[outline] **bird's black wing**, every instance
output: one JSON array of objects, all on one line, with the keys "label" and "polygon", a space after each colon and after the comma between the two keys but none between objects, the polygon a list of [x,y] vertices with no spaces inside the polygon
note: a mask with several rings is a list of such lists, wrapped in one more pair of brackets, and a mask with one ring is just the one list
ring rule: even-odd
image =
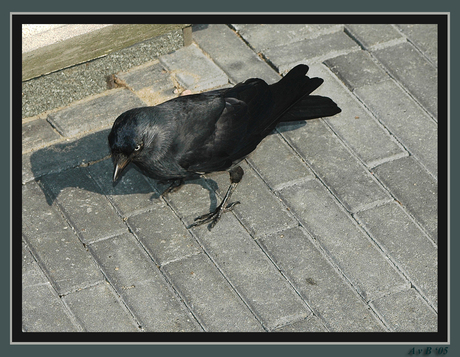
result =
[{"label": "bird's black wing", "polygon": [[196,172],[207,172],[225,170],[243,158],[253,150],[263,138],[259,134],[266,125],[262,121],[268,120],[270,111],[273,106],[268,85],[260,79],[251,79],[223,92],[222,96],[225,103],[225,108],[215,123],[211,134],[203,142],[196,142],[197,145],[191,146],[189,151],[184,154],[179,162],[180,165],[189,171]]}]

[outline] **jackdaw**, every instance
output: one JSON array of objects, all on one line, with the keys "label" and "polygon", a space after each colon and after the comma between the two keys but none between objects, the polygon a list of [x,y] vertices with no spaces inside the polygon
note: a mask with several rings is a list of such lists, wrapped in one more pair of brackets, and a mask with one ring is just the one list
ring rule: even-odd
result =
[{"label": "jackdaw", "polygon": [[230,175],[230,185],[221,203],[213,212],[197,217],[191,227],[209,223],[208,229],[212,229],[218,221],[222,213],[232,209],[239,201],[227,205],[228,200],[245,173],[238,164],[281,122],[298,121],[335,115],[342,110],[328,97],[309,95],[322,84],[323,78],[309,78],[306,74],[309,68],[305,65],[298,65],[276,83],[269,85],[261,79],[251,78],[230,88],[215,90],[203,93],[178,97],[156,106],[131,109],[120,115],[115,121],[108,138],[114,164],[113,181],[117,180],[123,171],[131,162],[137,166],[143,174],[170,185],[166,192],[171,192],[183,184],[184,180],[196,178],[207,173],[227,170]]}]

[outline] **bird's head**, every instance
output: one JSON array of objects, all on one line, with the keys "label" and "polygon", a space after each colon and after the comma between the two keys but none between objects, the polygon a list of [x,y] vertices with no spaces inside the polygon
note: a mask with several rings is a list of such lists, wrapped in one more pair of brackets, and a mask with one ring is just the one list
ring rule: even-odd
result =
[{"label": "bird's head", "polygon": [[119,178],[130,162],[135,161],[137,157],[141,154],[144,148],[144,144],[145,130],[139,115],[139,108],[130,110],[120,115],[116,120],[108,137],[109,146],[110,148],[114,165],[113,180],[115,182]]},{"label": "bird's head", "polygon": [[171,140],[170,132],[174,128],[164,126],[164,117],[161,112],[157,107],[144,107],[129,110],[118,117],[115,121],[108,137],[109,146],[111,151],[114,165],[113,178],[114,183],[120,177],[122,173],[131,162],[140,165],[151,159],[161,156],[165,151]]}]

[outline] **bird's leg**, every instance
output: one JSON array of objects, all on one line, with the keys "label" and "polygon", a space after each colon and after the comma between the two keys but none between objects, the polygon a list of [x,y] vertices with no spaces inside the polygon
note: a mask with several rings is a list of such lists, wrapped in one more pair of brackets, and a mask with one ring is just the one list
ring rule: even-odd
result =
[{"label": "bird's leg", "polygon": [[184,181],[184,179],[175,179],[177,180],[173,180],[169,187],[161,194],[163,197],[170,193],[175,192],[183,185]]},{"label": "bird's leg", "polygon": [[194,223],[189,226],[190,228],[204,224],[209,223],[208,229],[211,230],[216,224],[220,218],[223,212],[229,211],[233,209],[235,205],[241,203],[238,201],[234,202],[227,205],[228,200],[242,178],[244,173],[243,169],[238,166],[229,171],[231,183],[221,203],[214,211],[204,215],[195,218]]}]

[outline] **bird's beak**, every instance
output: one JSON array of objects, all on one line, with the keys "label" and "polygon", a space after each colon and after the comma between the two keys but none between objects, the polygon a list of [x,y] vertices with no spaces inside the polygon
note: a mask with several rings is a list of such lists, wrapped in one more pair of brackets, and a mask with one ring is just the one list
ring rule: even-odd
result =
[{"label": "bird's beak", "polygon": [[114,158],[114,167],[113,178],[113,182],[117,181],[121,174],[124,170],[131,160],[127,157],[123,155],[119,155]]}]

